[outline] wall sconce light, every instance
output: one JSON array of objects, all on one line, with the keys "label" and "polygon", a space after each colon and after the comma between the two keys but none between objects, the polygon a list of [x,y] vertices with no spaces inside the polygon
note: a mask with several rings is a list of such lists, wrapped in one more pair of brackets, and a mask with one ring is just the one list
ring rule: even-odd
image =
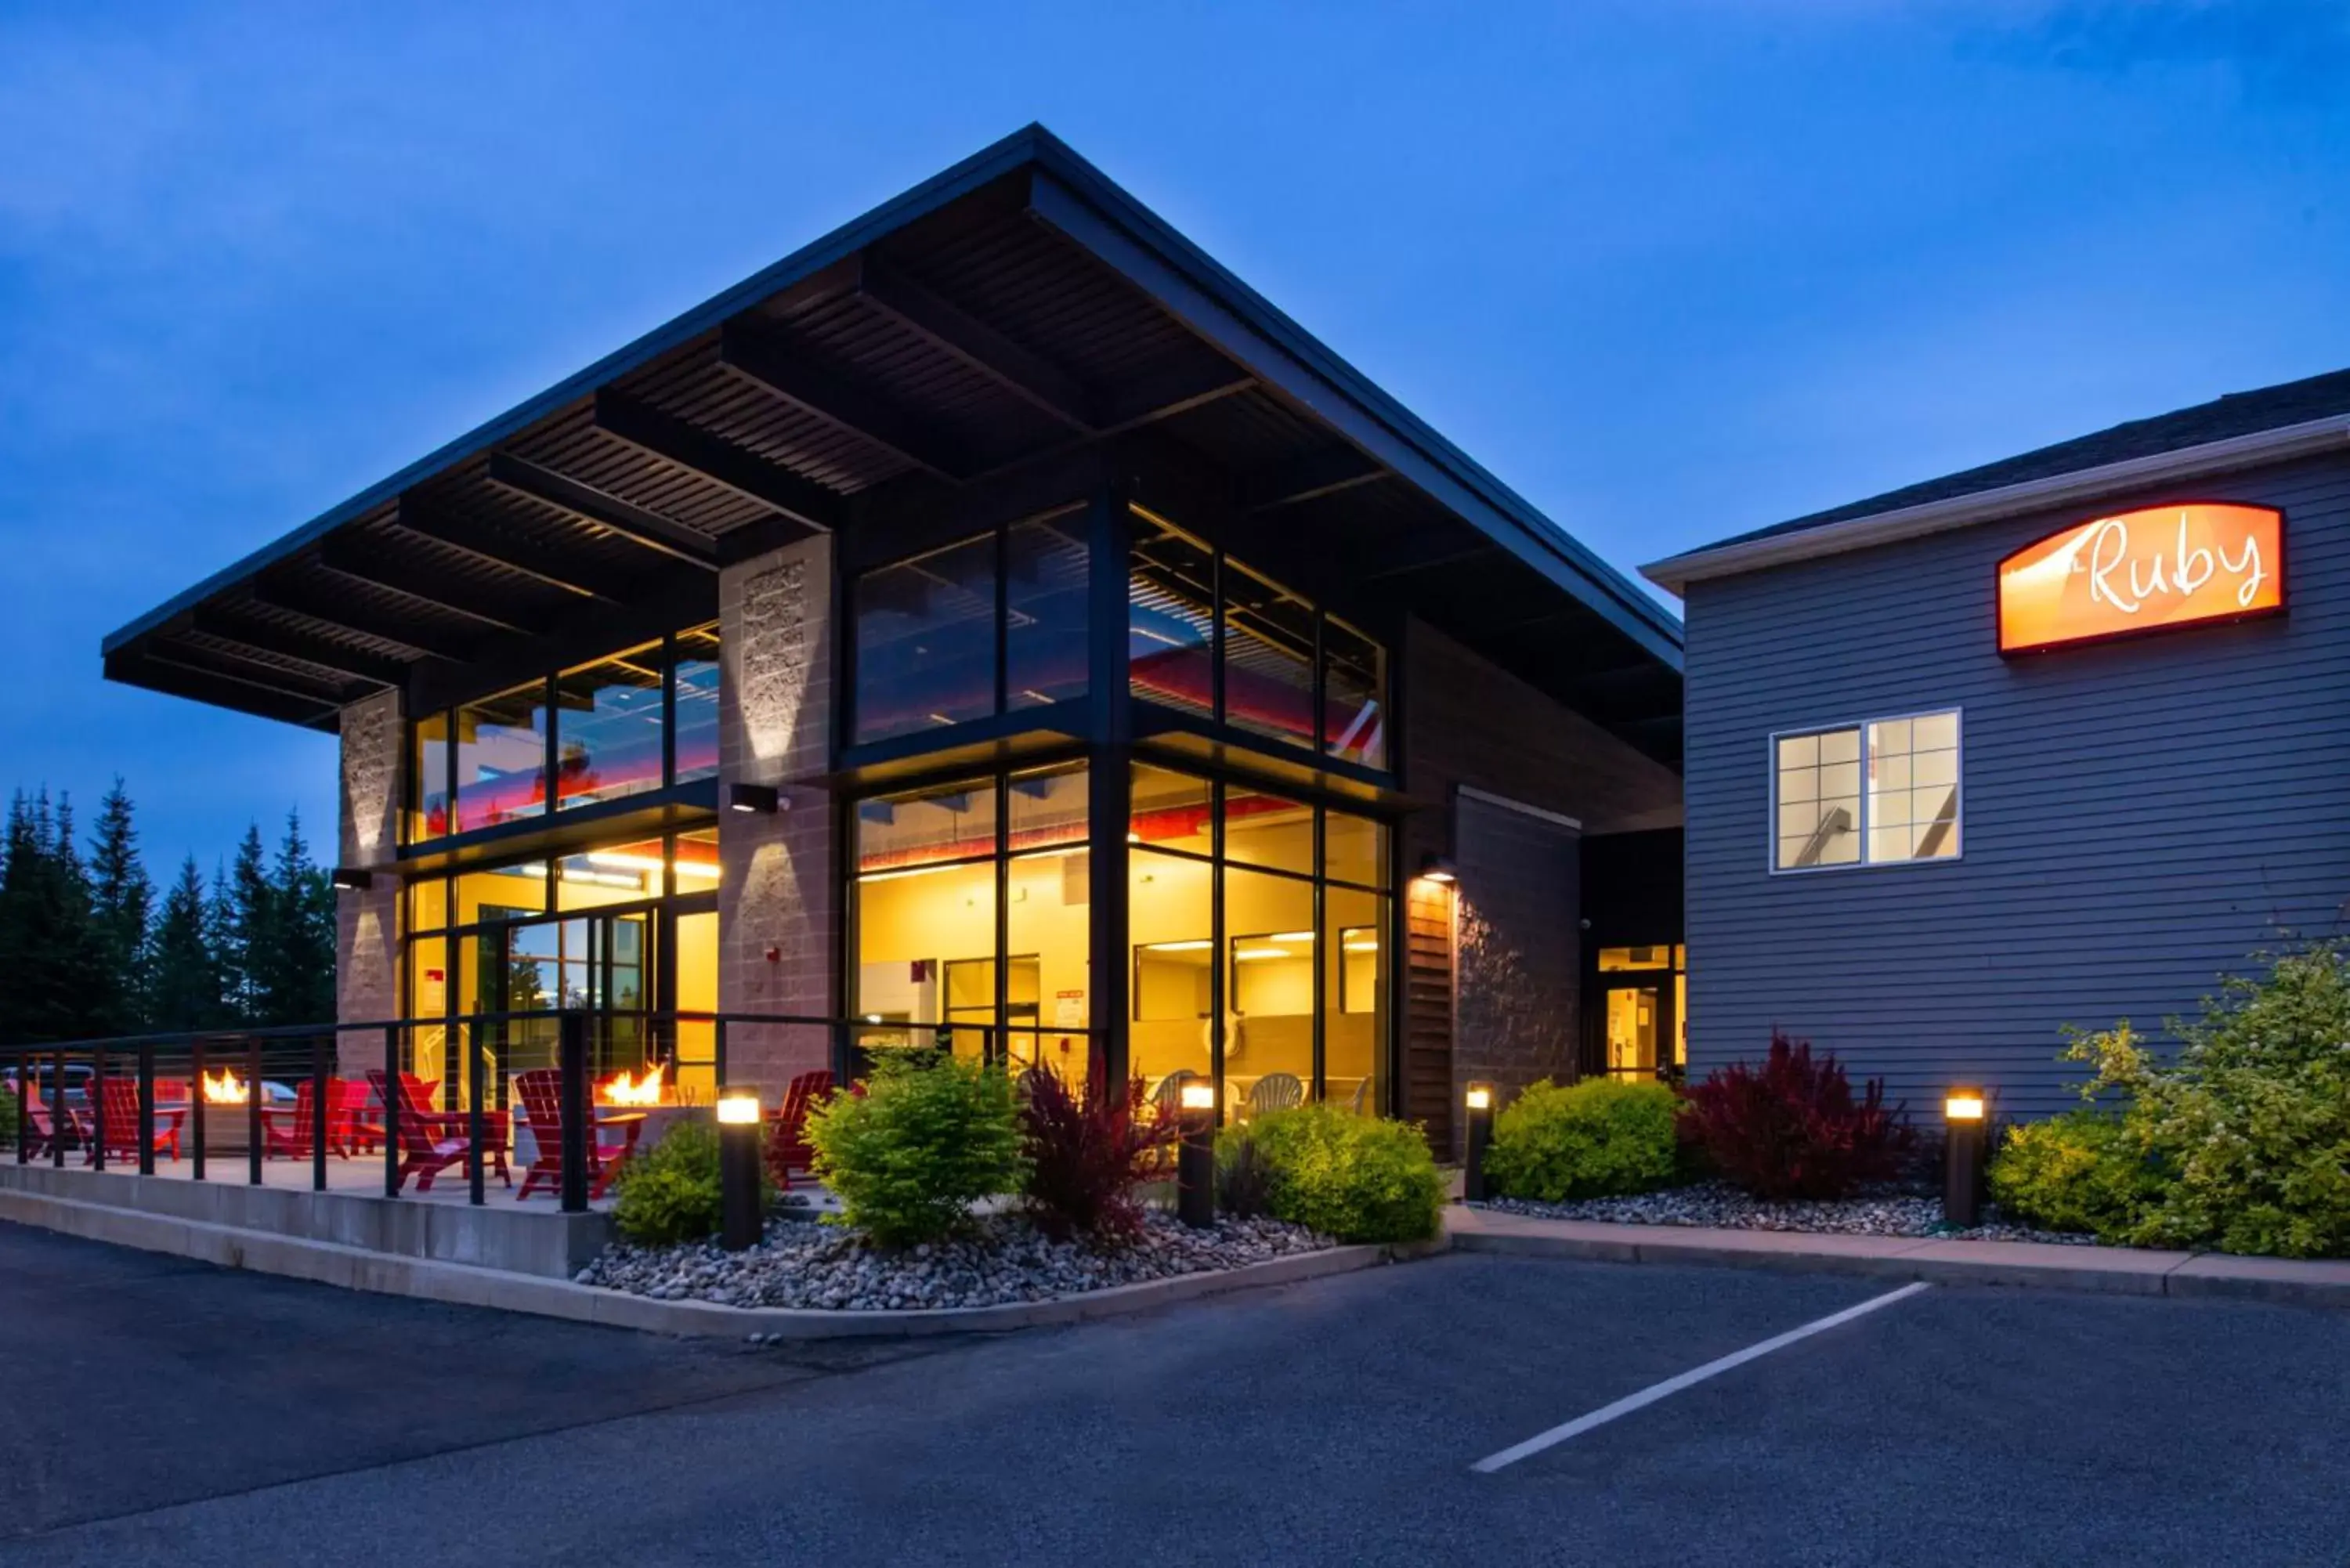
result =
[{"label": "wall sconce light", "polygon": [[738,782],[728,785],[728,806],[734,812],[773,815],[785,807],[778,790],[772,786]]},{"label": "wall sconce light", "polygon": [[1945,1096],[1945,1222],[1954,1228],[1970,1229],[1979,1223],[1983,1183],[1987,1122],[1986,1096],[1978,1088],[1952,1088]]},{"label": "wall sconce light", "polygon": [[722,1093],[716,1103],[716,1120],[719,1127],[722,1197],[721,1244],[724,1250],[739,1252],[760,1241],[764,1231],[761,1195],[763,1127],[760,1103],[754,1093],[728,1091]]},{"label": "wall sconce light", "polygon": [[1423,857],[1419,872],[1420,878],[1441,885],[1453,885],[1457,880],[1457,869],[1451,857],[1430,851]]},{"label": "wall sconce light", "polygon": [[1493,1092],[1490,1084],[1475,1083],[1468,1085],[1464,1096],[1467,1114],[1463,1185],[1463,1201],[1482,1203],[1487,1196],[1483,1167],[1492,1131]]},{"label": "wall sconce light", "polygon": [[364,890],[371,887],[371,873],[366,868],[338,867],[330,871],[330,884],[336,890]]},{"label": "wall sconce light", "polygon": [[1179,1087],[1180,1139],[1177,1158],[1178,1218],[1187,1226],[1202,1229],[1211,1226],[1214,1219],[1214,1168],[1213,1145],[1215,1090],[1211,1080],[1186,1079]]}]

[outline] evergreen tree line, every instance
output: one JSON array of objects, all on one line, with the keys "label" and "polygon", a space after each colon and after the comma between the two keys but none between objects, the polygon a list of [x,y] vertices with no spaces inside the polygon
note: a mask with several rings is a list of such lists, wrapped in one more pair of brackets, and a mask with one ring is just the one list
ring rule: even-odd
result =
[{"label": "evergreen tree line", "polygon": [[70,798],[17,791],[9,804],[0,862],[0,1045],[163,1032],[315,1023],[334,1016],[336,904],[328,872],[313,861],[296,813],[290,812],[274,860],[266,857],[257,826],[249,826],[232,862],[206,882],[192,855],[159,898],[141,858],[131,801],[119,777],[104,799],[86,847],[78,841]]}]

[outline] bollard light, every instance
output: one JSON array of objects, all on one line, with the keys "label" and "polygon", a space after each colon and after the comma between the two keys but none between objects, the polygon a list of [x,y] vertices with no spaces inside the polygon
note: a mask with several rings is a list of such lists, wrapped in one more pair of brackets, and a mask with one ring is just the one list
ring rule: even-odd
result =
[{"label": "bollard light", "polygon": [[1970,1229],[1979,1223],[1985,1160],[1986,1100],[1981,1089],[1953,1088],[1945,1096],[1945,1221],[1955,1228]]},{"label": "bollard light", "polygon": [[1491,1135],[1494,1091],[1489,1084],[1470,1084],[1465,1094],[1467,1118],[1462,1199],[1469,1202],[1482,1202],[1488,1197],[1483,1168],[1485,1156]]},{"label": "bollard light", "polygon": [[1185,1225],[1205,1229],[1214,1221],[1214,1168],[1213,1138],[1215,1093],[1212,1082],[1193,1078],[1180,1085],[1179,1092],[1180,1139],[1177,1160],[1178,1217]]},{"label": "bollard light", "polygon": [[764,1233],[762,1205],[762,1118],[760,1102],[754,1094],[729,1091],[722,1094],[715,1107],[719,1132],[722,1193],[721,1246],[726,1251],[743,1251],[758,1243]]}]

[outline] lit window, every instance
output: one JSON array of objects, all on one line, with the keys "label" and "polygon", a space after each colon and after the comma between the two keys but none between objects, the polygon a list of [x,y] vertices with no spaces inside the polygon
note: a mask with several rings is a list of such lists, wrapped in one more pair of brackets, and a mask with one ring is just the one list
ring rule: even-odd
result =
[{"label": "lit window", "polygon": [[1957,857],[1960,846],[1960,715],[1947,711],[1775,738],[1774,746],[1774,869],[1785,871]]}]

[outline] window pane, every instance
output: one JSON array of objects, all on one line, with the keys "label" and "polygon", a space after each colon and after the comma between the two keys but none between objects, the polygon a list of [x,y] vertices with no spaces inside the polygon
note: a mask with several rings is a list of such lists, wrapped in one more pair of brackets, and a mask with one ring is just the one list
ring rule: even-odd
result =
[{"label": "window pane", "polygon": [[1212,852],[1211,786],[1206,781],[1184,774],[1138,763],[1132,768],[1128,843],[1206,856]]},{"label": "window pane", "polygon": [[663,843],[657,839],[593,849],[557,859],[555,868],[557,908],[567,910],[641,901],[662,896]]},{"label": "window pane", "polygon": [[461,874],[453,879],[454,903],[452,924],[460,925],[506,919],[522,914],[544,913],[546,909],[546,868],[544,862],[534,862]]},{"label": "window pane", "polygon": [[1311,807],[1234,783],[1226,785],[1224,850],[1228,862],[1264,867],[1310,877],[1315,871]]},{"label": "window pane", "polygon": [[1311,1087],[1315,950],[1312,884],[1254,871],[1228,869],[1224,880],[1227,971],[1224,1096],[1228,1118],[1243,1119],[1303,1101]]},{"label": "window pane", "polygon": [[446,712],[436,712],[414,722],[411,726],[413,802],[409,819],[409,838],[411,843],[443,836],[452,831],[449,792],[451,757],[449,738],[450,720]]},{"label": "window pane", "polygon": [[663,769],[662,649],[657,642],[561,674],[556,680],[557,809],[593,804],[661,787]]},{"label": "window pane", "polygon": [[1313,733],[1314,612],[1309,603],[1263,576],[1227,560],[1224,576],[1225,656],[1225,722],[1236,728],[1279,740],[1308,743]]},{"label": "window pane", "polygon": [[991,779],[867,799],[857,804],[858,867],[861,874],[883,873],[993,855],[996,850],[996,788]]},{"label": "window pane", "polygon": [[1664,946],[1603,948],[1598,954],[1597,968],[1604,972],[1632,971],[1666,970],[1672,967],[1671,951]]},{"label": "window pane", "polygon": [[1388,857],[1386,826],[1374,820],[1331,810],[1325,813],[1325,875],[1329,878],[1379,888],[1387,886]]},{"label": "window pane", "polygon": [[408,929],[411,931],[428,931],[440,929],[447,924],[447,882],[442,877],[430,877],[412,882],[408,887]]},{"label": "window pane", "polygon": [[[1870,815],[1869,859],[1874,863],[1955,857],[1959,848],[1957,714],[1945,713],[1869,723],[1868,803]],[[1928,741],[1937,742],[1932,749],[1920,749]]]},{"label": "window pane", "polygon": [[1084,848],[1087,841],[1088,803],[1088,773],[1084,763],[1062,764],[1013,774],[1009,783],[1009,844],[1013,853],[1060,846]]},{"label": "window pane", "polygon": [[[675,1006],[681,1013],[714,1012],[718,1007],[718,914],[712,911],[679,915],[674,923]],[[711,1021],[680,1018],[676,1026],[675,1086],[681,1103],[712,1104],[718,1086],[715,1070],[715,1025]]]},{"label": "window pane", "polygon": [[855,739],[861,743],[990,716],[994,712],[995,538],[992,534],[858,576],[853,589],[856,669]]},{"label": "window pane", "polygon": [[1782,870],[1856,863],[1859,857],[1860,797],[1859,731],[1856,729],[1783,738],[1777,742],[1775,866]]},{"label": "window pane", "polygon": [[456,753],[457,831],[469,831],[543,814],[547,806],[545,773],[546,721],[545,684],[534,682],[456,710],[457,738]]},{"label": "window pane", "polygon": [[1334,887],[1326,893],[1325,919],[1326,939],[1325,1099],[1363,1116],[1377,1116],[1381,1108],[1388,1006],[1390,900],[1384,896]]},{"label": "window pane", "polygon": [[1205,862],[1138,849],[1129,854],[1128,923],[1132,954],[1129,1072],[1143,1079],[1155,1102],[1172,1109],[1180,1075],[1205,1080],[1210,1071],[1209,1039],[1213,957],[1211,867]]},{"label": "window pane", "polygon": [[718,888],[722,878],[718,831],[711,829],[680,834],[675,840],[673,864],[673,892],[681,895],[707,892]]},{"label": "window pane", "polygon": [[1323,733],[1325,749],[1329,754],[1372,768],[1386,768],[1386,655],[1382,646],[1335,618],[1326,618],[1323,628],[1326,709]]},{"label": "window pane", "polygon": [[1129,560],[1128,659],[1132,695],[1201,716],[1212,716],[1211,654],[1214,594],[1214,563],[1210,548],[1138,508]]},{"label": "window pane", "polygon": [[1014,710],[1069,702],[1085,697],[1088,688],[1088,549],[1086,513],[1081,507],[1050,517],[1015,524],[1006,538],[1006,618],[1007,705]]},{"label": "window pane", "polygon": [[678,634],[675,653],[675,783],[716,776],[719,769],[720,628],[714,623]]},{"label": "window pane", "polygon": [[[885,871],[858,878],[854,947],[857,964],[855,1012],[874,1023],[899,1027],[862,1032],[858,1044],[871,1050],[934,1044],[939,1024],[989,1024],[994,1022],[995,860],[992,857],[972,863]],[[974,1028],[951,1036],[956,1055],[977,1057],[984,1037]]]},{"label": "window pane", "polygon": [[1090,857],[1087,846],[1087,771],[1081,766],[1013,777],[1009,800],[1013,853],[1006,868],[1006,1015],[1008,1057],[1017,1065],[1049,1064],[1076,1084],[1088,1071],[1088,1038],[1081,1032],[1089,1021]]}]

